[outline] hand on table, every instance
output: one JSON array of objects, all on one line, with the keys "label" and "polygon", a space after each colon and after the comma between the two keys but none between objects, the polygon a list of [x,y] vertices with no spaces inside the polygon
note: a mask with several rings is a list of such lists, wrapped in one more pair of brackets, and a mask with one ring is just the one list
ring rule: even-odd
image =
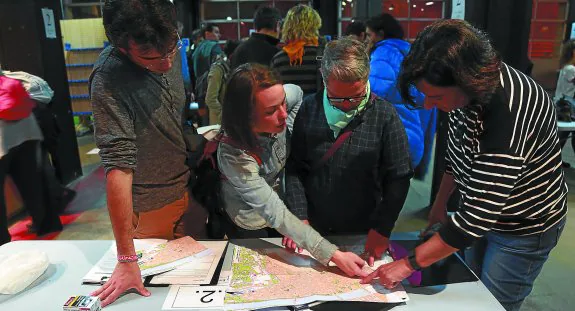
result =
[{"label": "hand on table", "polygon": [[353,253],[349,252],[342,252],[337,250],[332,257],[331,261],[337,265],[337,267],[341,269],[344,273],[350,277],[358,276],[363,278],[367,276],[368,272],[362,270],[365,264],[365,261],[357,255]]},{"label": "hand on table", "polygon": [[374,229],[369,230],[365,246],[365,253],[368,257],[367,261],[370,267],[374,265],[375,260],[381,259],[382,256],[389,247],[389,239],[380,234]]},{"label": "hand on table", "polygon": [[[302,253],[303,249],[304,248],[298,247],[298,245],[289,237],[285,236],[282,241],[282,245],[289,250],[300,253]],[[302,220],[303,223],[307,225],[309,225],[309,221],[307,220]]]},{"label": "hand on table", "polygon": [[391,289],[395,287],[404,279],[410,276],[414,271],[409,264],[405,258],[381,266],[376,270],[372,273],[362,279],[361,282],[362,284],[366,284],[370,283],[373,279],[378,278],[381,285],[388,289]]},{"label": "hand on table", "polygon": [[101,287],[89,295],[94,296],[98,296],[102,303],[102,308],[112,303],[121,295],[125,292],[131,289],[135,289],[140,295],[147,297],[152,294],[143,286],[140,269],[136,262],[129,263],[117,263],[111,278]]}]

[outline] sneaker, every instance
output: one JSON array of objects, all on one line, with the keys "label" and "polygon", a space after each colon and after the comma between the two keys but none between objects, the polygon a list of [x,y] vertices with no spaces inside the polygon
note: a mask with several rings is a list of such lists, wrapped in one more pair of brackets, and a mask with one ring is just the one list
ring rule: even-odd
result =
[{"label": "sneaker", "polygon": [[83,124],[78,124],[75,128],[77,138],[85,135],[91,132],[90,128]]}]

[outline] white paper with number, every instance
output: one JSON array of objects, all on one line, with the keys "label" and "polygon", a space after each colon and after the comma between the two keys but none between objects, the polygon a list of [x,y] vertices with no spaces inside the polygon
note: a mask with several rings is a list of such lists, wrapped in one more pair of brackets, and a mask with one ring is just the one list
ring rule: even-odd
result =
[{"label": "white paper with number", "polygon": [[459,19],[464,20],[465,18],[465,0],[452,0],[452,10],[451,19]]},{"label": "white paper with number", "polygon": [[224,302],[227,286],[196,286],[176,285],[170,287],[170,290],[163,305],[162,310],[168,311],[177,310],[183,310],[222,311],[224,310]]},{"label": "white paper with number", "polygon": [[56,27],[55,23],[54,14],[53,10],[48,8],[43,8],[41,9],[44,23],[46,38],[50,39],[54,39],[57,38]]}]

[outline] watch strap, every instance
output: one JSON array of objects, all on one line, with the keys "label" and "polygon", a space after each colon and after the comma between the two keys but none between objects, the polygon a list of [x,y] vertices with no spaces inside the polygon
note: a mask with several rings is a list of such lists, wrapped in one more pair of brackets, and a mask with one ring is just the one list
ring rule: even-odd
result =
[{"label": "watch strap", "polygon": [[409,253],[407,257],[408,262],[412,268],[416,271],[421,271],[422,269],[422,267],[418,264],[416,260],[415,249],[412,249]]}]

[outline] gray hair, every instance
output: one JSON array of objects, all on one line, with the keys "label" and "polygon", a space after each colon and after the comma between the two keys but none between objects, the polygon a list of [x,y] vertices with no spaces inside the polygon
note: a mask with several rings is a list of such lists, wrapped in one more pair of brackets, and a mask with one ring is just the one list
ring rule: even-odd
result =
[{"label": "gray hair", "polygon": [[326,45],[321,63],[321,70],[324,82],[327,86],[327,80],[331,77],[339,81],[348,82],[367,81],[370,73],[370,62],[368,52],[366,46],[361,42],[351,38],[347,37],[332,41]]}]

